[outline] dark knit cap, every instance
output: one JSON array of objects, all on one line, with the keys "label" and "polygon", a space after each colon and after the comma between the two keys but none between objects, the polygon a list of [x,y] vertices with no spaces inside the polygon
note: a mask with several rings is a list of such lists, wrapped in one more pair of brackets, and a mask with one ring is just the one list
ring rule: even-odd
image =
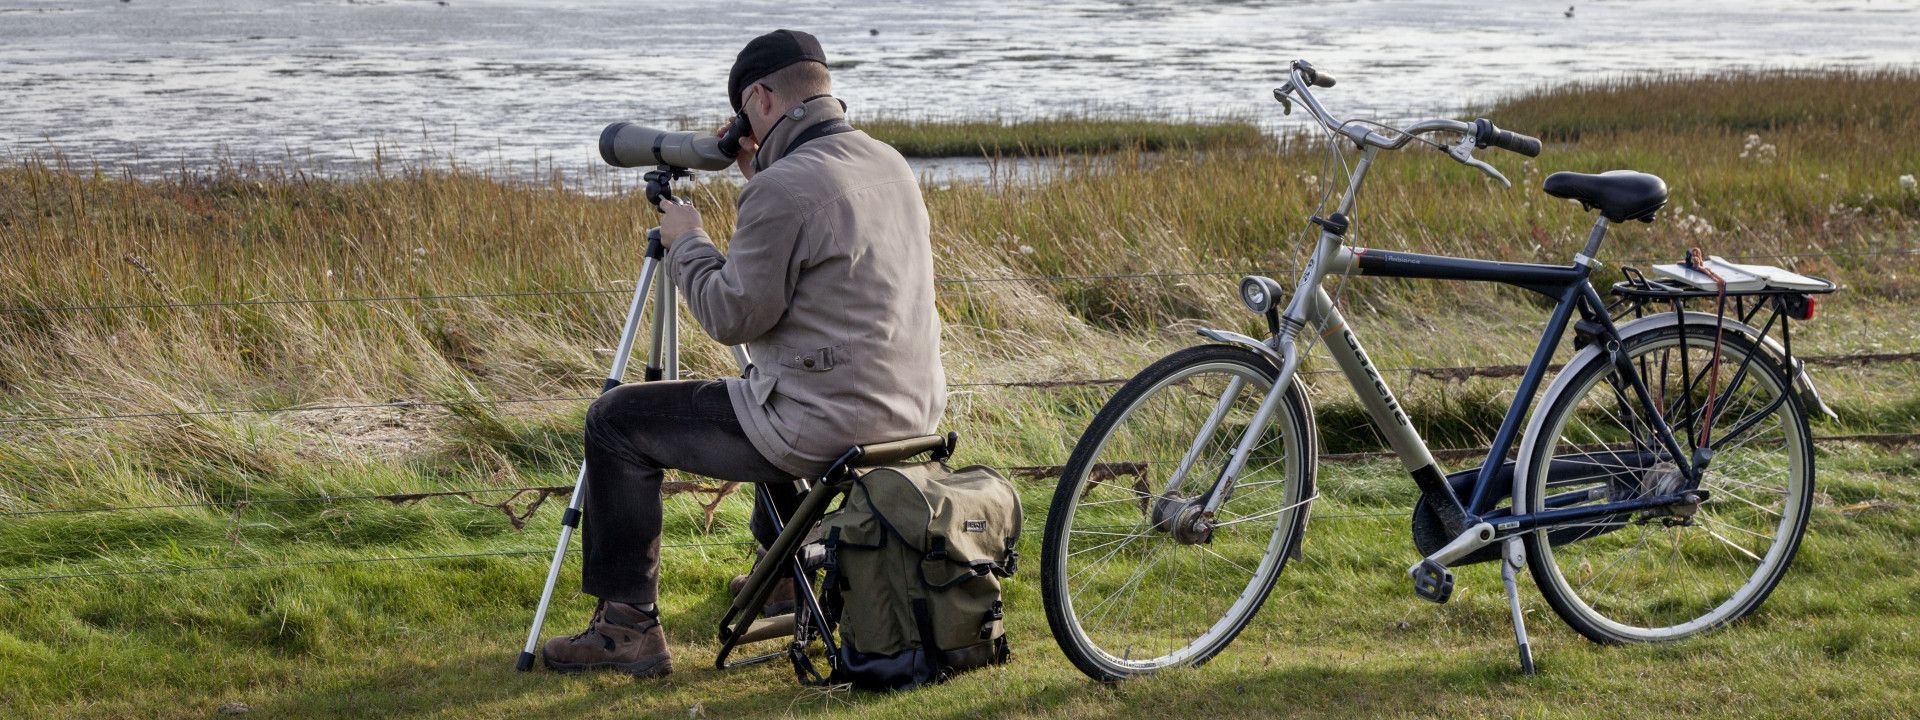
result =
[{"label": "dark knit cap", "polygon": [[750,85],[785,67],[799,62],[810,61],[826,64],[826,58],[817,38],[806,32],[781,29],[757,37],[748,43],[738,55],[729,75],[728,92],[733,109],[738,113],[743,103],[742,92]]}]

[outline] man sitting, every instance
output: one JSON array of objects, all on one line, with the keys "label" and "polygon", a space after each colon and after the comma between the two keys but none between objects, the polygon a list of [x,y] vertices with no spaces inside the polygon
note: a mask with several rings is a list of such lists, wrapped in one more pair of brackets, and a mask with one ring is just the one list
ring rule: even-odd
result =
[{"label": "man sitting", "polygon": [[[934,432],[945,405],[928,217],[914,174],[897,150],[847,125],[842,102],[833,97],[824,53],[813,35],[780,29],[754,39],[740,52],[729,76],[729,100],[747,127],[738,166],[748,180],[738,198],[738,221],[724,255],[713,245],[692,205],[661,203],[665,269],[706,333],[724,345],[746,344],[753,361],[742,378],[638,383],[615,388],[597,400],[587,414],[583,591],[601,601],[585,631],[547,641],[543,661],[554,670],[615,669],[641,677],[665,675],[672,667],[657,608],[663,469],[677,469],[717,479],[761,484],[789,513],[797,501],[794,478],[818,476],[848,447]],[[751,528],[763,547],[776,536],[757,504]]]}]

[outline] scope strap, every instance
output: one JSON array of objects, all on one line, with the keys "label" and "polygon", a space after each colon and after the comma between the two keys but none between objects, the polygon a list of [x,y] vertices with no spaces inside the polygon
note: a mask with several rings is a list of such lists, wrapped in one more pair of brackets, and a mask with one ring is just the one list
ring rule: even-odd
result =
[{"label": "scope strap", "polygon": [[830,120],[815,124],[801,131],[787,147],[785,153],[789,155],[796,151],[806,143],[821,137],[849,132],[855,130],[843,117]]}]

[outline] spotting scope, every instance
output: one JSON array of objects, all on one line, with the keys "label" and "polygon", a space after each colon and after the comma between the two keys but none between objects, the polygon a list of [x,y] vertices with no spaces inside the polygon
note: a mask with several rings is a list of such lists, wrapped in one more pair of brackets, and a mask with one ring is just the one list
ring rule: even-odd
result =
[{"label": "spotting scope", "polygon": [[604,160],[611,165],[624,168],[652,166],[664,166],[684,170],[721,171],[733,165],[740,148],[739,125],[736,121],[722,137],[698,131],[666,131],[629,122],[617,122],[606,127],[600,136],[599,149]]}]

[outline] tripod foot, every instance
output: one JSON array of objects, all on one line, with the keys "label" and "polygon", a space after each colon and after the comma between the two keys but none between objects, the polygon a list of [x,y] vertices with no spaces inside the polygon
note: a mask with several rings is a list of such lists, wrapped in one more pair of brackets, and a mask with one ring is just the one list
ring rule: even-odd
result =
[{"label": "tripod foot", "polygon": [[533,667],[535,656],[532,652],[522,651],[517,660],[516,670],[520,672],[527,672]]}]

